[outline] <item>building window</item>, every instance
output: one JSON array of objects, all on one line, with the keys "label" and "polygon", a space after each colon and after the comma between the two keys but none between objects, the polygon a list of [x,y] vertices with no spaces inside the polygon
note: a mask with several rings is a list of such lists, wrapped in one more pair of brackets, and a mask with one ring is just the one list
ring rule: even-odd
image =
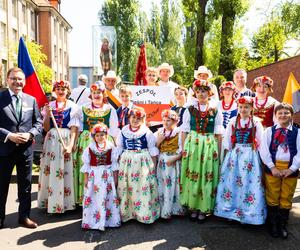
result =
[{"label": "building window", "polygon": [[60,49],[59,52],[59,63],[62,64],[63,58],[62,49]]},{"label": "building window", "polygon": [[26,7],[23,3],[22,5],[22,20],[25,25],[26,23]]},{"label": "building window", "polygon": [[57,47],[58,46],[54,45],[54,61],[56,64],[57,60]]},{"label": "building window", "polygon": [[6,24],[1,22],[0,33],[0,48],[8,46],[7,45],[7,37]]},{"label": "building window", "polygon": [[53,26],[54,30],[54,35],[57,35],[57,23],[55,19],[54,20],[54,28]]},{"label": "building window", "polygon": [[31,28],[34,32],[35,30],[35,14],[32,10],[30,13],[31,19]]},{"label": "building window", "polygon": [[14,42],[17,43],[18,39],[18,35],[17,30],[13,29],[12,30],[12,37]]},{"label": "building window", "polygon": [[7,61],[3,59],[2,58],[1,66],[2,68],[1,73],[1,77],[0,75],[1,80],[0,84],[3,86],[5,86],[5,83],[7,71]]},{"label": "building window", "polygon": [[17,12],[18,5],[16,4],[18,4],[17,0],[12,0],[12,15],[13,17],[17,17],[17,14],[18,10]]},{"label": "building window", "polygon": [[6,1],[8,0],[0,0],[0,9],[7,10],[7,4]]}]

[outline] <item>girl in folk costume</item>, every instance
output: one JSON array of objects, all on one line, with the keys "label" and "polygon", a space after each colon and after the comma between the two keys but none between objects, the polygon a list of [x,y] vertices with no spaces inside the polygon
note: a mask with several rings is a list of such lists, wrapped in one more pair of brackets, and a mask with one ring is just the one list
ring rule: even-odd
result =
[{"label": "girl in folk costume", "polygon": [[209,96],[212,95],[209,82],[202,80],[196,80],[193,84],[193,90],[196,98],[192,98],[193,104],[187,108],[183,116],[183,123],[181,127],[182,132],[182,140],[184,144],[184,148],[182,160],[182,167],[180,183],[181,187],[181,204],[188,207],[191,211],[191,219],[198,219],[200,223],[206,219],[205,213],[209,213],[214,209],[216,190],[218,181],[219,161],[219,154],[221,146],[221,135],[223,130],[222,121],[222,113],[217,110],[215,101],[209,102]]},{"label": "girl in folk costume", "polygon": [[[72,150],[79,125],[78,112],[79,110],[76,104],[69,100],[67,98],[70,93],[70,87],[68,82],[61,81],[54,83],[53,90],[58,98],[46,105],[43,111],[44,123],[44,130],[48,131],[44,141],[43,152],[41,160],[39,180],[38,205],[39,208],[47,208],[47,213],[63,213],[67,210],[71,210],[75,209],[75,198],[73,174],[73,167]],[[65,146],[64,148],[60,139],[58,132],[55,128],[53,123],[50,119],[51,108]]]},{"label": "girl in folk costume", "polygon": [[266,166],[265,169],[266,198],[268,207],[268,221],[270,224],[270,232],[273,237],[277,237],[281,236],[284,239],[288,237],[288,232],[286,226],[289,216],[289,212],[292,207],[292,201],[296,186],[299,172],[300,162],[300,130],[294,125],[292,120],[293,110],[292,106],[286,103],[283,103],[275,106],[275,114],[278,124],[268,128],[264,131],[262,147],[260,151],[261,158]]},{"label": "girl in folk costume", "polygon": [[182,124],[182,120],[184,112],[186,109],[186,104],[188,92],[188,88],[187,90],[185,87],[179,86],[181,87],[177,87],[174,91],[174,93],[176,101],[176,105],[171,108],[171,110],[175,110],[179,117],[179,120],[177,125],[179,128]]},{"label": "girl in folk costume", "polygon": [[81,171],[84,175],[84,186],[85,186],[83,202],[83,207],[82,228],[87,229],[94,229],[103,230],[107,227],[118,227],[121,223],[120,219],[119,202],[116,190],[118,171],[118,166],[117,162],[118,154],[117,150],[113,143],[107,139],[108,127],[102,123],[95,125],[91,131],[92,141],[84,151],[82,158],[83,158],[83,164]]},{"label": "girl in folk costume", "polygon": [[274,108],[279,102],[275,99],[272,97],[268,95],[274,91],[272,89],[273,85],[273,81],[270,77],[266,76],[261,76],[256,78],[255,77],[253,85],[251,89],[255,91],[254,104],[254,116],[256,116],[262,119],[262,124],[264,128],[269,127],[274,125],[274,121],[276,121],[274,114]]},{"label": "girl in folk costume", "polygon": [[109,130],[108,129],[109,140],[114,141],[119,133],[118,124],[118,118],[115,109],[110,106],[107,102],[107,99],[104,82],[97,82],[92,84],[90,88],[91,94],[91,102],[83,105],[79,113],[79,117],[81,122],[80,127],[81,132],[77,144],[77,151],[74,156],[75,162],[75,171],[74,169],[75,178],[76,202],[81,205],[82,201],[84,188],[83,183],[83,174],[79,172],[83,164],[82,159],[83,150],[84,151],[91,141],[90,132],[94,125],[101,122],[108,126]]},{"label": "girl in folk costume", "polygon": [[232,117],[235,117],[237,114],[237,104],[235,101],[234,97],[236,92],[236,88],[234,83],[231,81],[227,81],[229,82],[223,82],[219,88],[220,92],[220,97],[221,99],[218,104],[218,109],[222,111],[223,117],[223,126],[225,130],[227,126],[227,125]]},{"label": "girl in folk costume", "polygon": [[155,145],[155,137],[153,134],[145,124],[146,114],[142,108],[136,107],[129,112],[129,125],[124,126],[117,141],[119,152],[122,152],[119,162],[118,189],[118,195],[120,202],[121,217],[123,222],[134,219],[147,224],[152,223],[159,217],[160,209],[157,189],[156,168],[156,159],[155,159],[159,152]]},{"label": "girl in folk costume", "polygon": [[227,153],[222,165],[216,200],[215,215],[229,219],[236,220],[242,223],[258,225],[264,224],[266,216],[266,209],[262,179],[262,170],[258,150],[263,132],[263,128],[259,120],[251,115],[253,108],[253,98],[246,96],[238,99],[238,116],[231,119],[227,127],[224,140],[224,147]]},{"label": "girl in folk costume", "polygon": [[155,134],[157,138],[156,145],[159,148],[160,152],[158,159],[157,171],[158,187],[159,198],[161,209],[161,217],[166,219],[170,219],[172,215],[184,215],[184,210],[180,203],[180,190],[179,183],[181,164],[181,152],[182,146],[180,132],[179,128],[176,125],[178,121],[178,116],[176,112],[171,110],[164,110],[162,113],[163,128],[160,128]]}]

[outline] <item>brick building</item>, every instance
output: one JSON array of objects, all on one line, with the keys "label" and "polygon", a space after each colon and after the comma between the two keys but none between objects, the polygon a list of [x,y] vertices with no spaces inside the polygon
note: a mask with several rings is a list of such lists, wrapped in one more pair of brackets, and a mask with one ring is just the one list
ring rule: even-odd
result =
[{"label": "brick building", "polygon": [[2,83],[5,79],[7,69],[13,66],[13,52],[21,36],[25,37],[42,45],[42,50],[47,56],[46,64],[54,70],[54,79],[68,79],[68,68],[69,64],[68,45],[68,34],[72,28],[71,26],[60,13],[60,0],[0,0],[0,56],[2,72],[1,73]]},{"label": "brick building", "polygon": [[[251,87],[254,79],[259,76],[266,75],[272,78],[274,82],[274,86],[273,88],[274,92],[272,96],[281,102],[283,98],[286,86],[290,73],[292,72],[299,83],[300,83],[300,55],[292,57],[258,68],[248,72],[248,87]],[[300,113],[295,115],[295,118],[300,125]]]}]

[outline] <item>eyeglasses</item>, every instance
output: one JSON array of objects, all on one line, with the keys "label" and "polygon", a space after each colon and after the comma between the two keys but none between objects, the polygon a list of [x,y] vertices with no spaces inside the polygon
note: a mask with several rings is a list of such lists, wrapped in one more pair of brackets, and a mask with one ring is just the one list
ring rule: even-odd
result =
[{"label": "eyeglasses", "polygon": [[156,75],[154,74],[149,74],[146,76],[151,77],[156,77]]},{"label": "eyeglasses", "polygon": [[23,78],[15,77],[9,77],[10,80],[15,81],[21,82],[25,80]]}]

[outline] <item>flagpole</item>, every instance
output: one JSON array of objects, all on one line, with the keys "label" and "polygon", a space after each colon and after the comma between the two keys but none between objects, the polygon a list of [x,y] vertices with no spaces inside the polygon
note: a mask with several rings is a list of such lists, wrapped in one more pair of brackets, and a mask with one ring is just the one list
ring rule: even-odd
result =
[{"label": "flagpole", "polygon": [[64,142],[61,134],[56,121],[52,111],[52,109],[50,106],[50,116],[52,120],[54,126],[57,132],[59,137],[59,141],[60,141],[64,150],[66,149],[66,146]]}]

